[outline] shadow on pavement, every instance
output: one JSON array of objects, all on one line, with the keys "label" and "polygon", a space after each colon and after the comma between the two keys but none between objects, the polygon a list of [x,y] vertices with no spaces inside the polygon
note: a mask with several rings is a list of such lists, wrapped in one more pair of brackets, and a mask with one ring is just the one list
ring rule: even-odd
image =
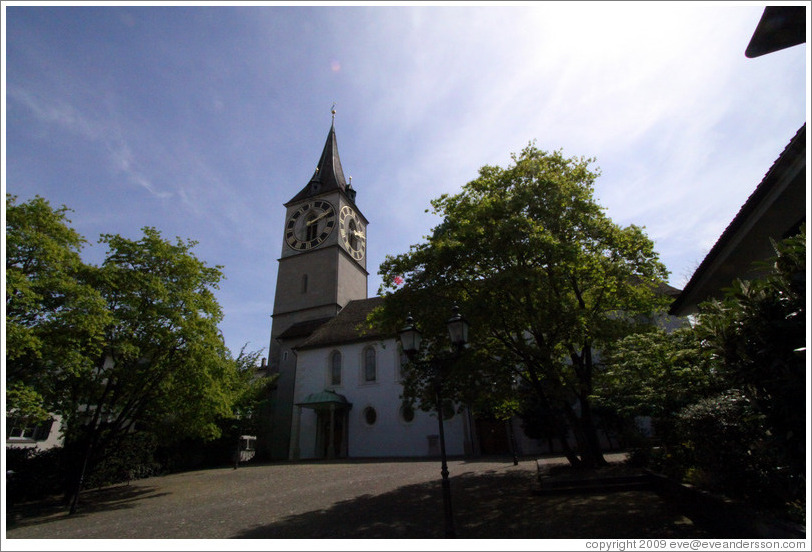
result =
[{"label": "shadow on pavement", "polygon": [[[582,495],[554,496],[537,496],[532,493],[537,484],[532,473],[517,470],[504,472],[466,473],[451,478],[451,491],[457,537],[470,539],[501,538],[553,539],[558,538],[708,538],[708,534],[666,503],[653,492],[635,491]],[[403,538],[416,539],[444,537],[444,521],[441,488],[439,481],[402,487],[394,491],[379,496],[364,495],[334,504],[325,509],[291,516],[277,522],[243,531],[233,537],[254,539],[271,538]]]},{"label": "shadow on pavement", "polygon": [[[132,508],[136,507],[141,500],[160,497],[169,494],[156,492],[156,487],[119,485],[95,490],[83,491],[80,497],[78,509],[72,518],[80,518],[95,512]],[[8,519],[8,526],[16,528],[47,523],[69,517],[69,508],[61,498],[55,497],[47,500],[31,503],[23,503],[15,506]]]}]

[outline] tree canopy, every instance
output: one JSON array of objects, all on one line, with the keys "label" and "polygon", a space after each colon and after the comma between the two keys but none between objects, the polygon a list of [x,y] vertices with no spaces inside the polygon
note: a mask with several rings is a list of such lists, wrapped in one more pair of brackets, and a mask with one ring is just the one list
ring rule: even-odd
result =
[{"label": "tree canopy", "polygon": [[805,227],[796,235],[775,244],[775,256],[762,264],[764,277],[748,281],[734,280],[722,299],[701,304],[694,324],[671,333],[651,332],[629,336],[608,349],[595,388],[597,402],[616,411],[627,420],[640,414],[653,417],[657,447],[643,441],[636,453],[649,467],[711,490],[764,507],[780,507],[797,516],[804,504],[806,462],[808,369],[805,362],[807,329],[806,322],[806,262]]},{"label": "tree canopy", "polygon": [[805,468],[806,440],[807,433],[805,408],[808,387],[806,307],[806,231],[805,224],[797,234],[774,244],[775,255],[764,264],[768,274],[763,278],[749,281],[735,280],[722,301],[710,301],[700,306],[699,321],[695,329],[700,340],[718,364],[729,386],[741,390],[765,418],[765,428],[772,446],[781,452],[781,461],[790,466],[793,473],[803,473]]},{"label": "tree canopy", "polygon": [[100,241],[108,246],[108,253],[101,267],[89,271],[88,279],[105,299],[110,318],[104,329],[104,351],[84,373],[67,375],[66,388],[70,389],[69,412],[77,411],[81,404],[96,405],[98,416],[111,418],[126,428],[137,422],[156,424],[170,422],[175,433],[210,438],[216,436],[215,417],[230,414],[229,389],[235,378],[234,369],[226,360],[229,356],[218,328],[223,314],[213,292],[222,276],[220,267],[208,267],[191,252],[196,242],[177,240],[173,243],[163,238],[155,228],[144,228],[142,239],[132,240],[116,235],[103,235]]},{"label": "tree canopy", "polygon": [[221,266],[211,267],[194,255],[194,240],[165,240],[157,229],[145,227],[139,240],[108,234],[99,239],[108,250],[100,267],[82,263],[79,252],[86,240],[70,227],[66,208],[53,209],[45,199],[39,197],[18,205],[15,196],[7,196],[7,368],[7,415],[26,416],[33,420],[56,413],[62,417],[66,449],[75,451],[77,474],[124,434],[137,430],[148,430],[165,442],[184,437],[214,439],[221,433],[219,421],[237,415],[238,400],[244,402],[249,380],[243,372],[244,355],[233,359],[218,328],[223,313],[213,293],[222,278]]},{"label": "tree canopy", "polygon": [[595,388],[596,402],[614,411],[626,422],[631,422],[635,417],[644,416],[660,419],[670,416],[698,399],[723,390],[724,380],[717,364],[713,361],[709,352],[703,349],[701,341],[692,328],[685,326],[669,333],[659,328],[649,332],[634,334],[617,341],[606,348],[602,358],[603,369],[596,375]]},{"label": "tree canopy", "polygon": [[[466,184],[459,194],[443,195],[432,201],[433,213],[442,218],[423,244],[413,245],[408,253],[388,257],[380,267],[387,299],[381,318],[395,328],[410,310],[428,336],[441,336],[450,305],[456,302],[471,323],[472,350],[464,365],[452,368],[446,380],[456,399],[471,404],[484,401],[493,405],[509,403],[518,384],[531,388],[547,410],[561,409],[578,441],[580,459],[568,450],[571,463],[602,464],[589,403],[595,366],[594,349],[650,323],[667,301],[657,290],[668,274],[642,227],[616,225],[594,198],[594,182],[600,173],[589,166],[595,160],[565,157],[561,151],[545,152],[530,144],[506,168],[483,166],[478,178]],[[423,396],[420,376],[407,381],[407,396]],[[566,451],[566,428],[561,425],[556,431]],[[434,347],[443,348],[443,339],[437,338]]]},{"label": "tree canopy", "polygon": [[67,207],[53,209],[45,198],[38,197],[18,205],[16,196],[6,195],[6,353],[7,415],[34,423],[44,420],[54,409],[55,396],[60,390],[51,376],[58,363],[59,370],[66,372],[80,371],[90,358],[100,355],[103,345],[103,329],[111,320],[102,295],[86,281],[86,266],[81,262],[80,252],[86,240],[70,227]]}]

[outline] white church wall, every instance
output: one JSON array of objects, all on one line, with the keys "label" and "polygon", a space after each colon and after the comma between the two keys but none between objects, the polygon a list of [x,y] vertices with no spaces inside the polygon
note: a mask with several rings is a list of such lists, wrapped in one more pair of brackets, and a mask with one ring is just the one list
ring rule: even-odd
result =
[{"label": "white church wall", "polygon": [[[437,439],[439,432],[436,414],[415,410],[412,422],[405,421],[401,413],[400,355],[396,339],[346,344],[335,347],[298,351],[294,403],[300,403],[309,395],[327,389],[344,396],[352,406],[348,418],[348,430],[347,453],[349,457],[409,457],[432,456],[439,454]],[[302,408],[299,436],[300,459],[320,457],[315,450],[317,414],[312,409]],[[457,414],[444,422],[447,455],[462,455],[464,451],[464,414]],[[377,372],[375,382],[366,382],[364,376],[364,354],[368,347],[374,348]],[[342,376],[340,385],[332,385],[330,378],[330,357],[334,350],[342,353]],[[369,424],[365,414],[367,407],[375,410],[375,423]]]}]

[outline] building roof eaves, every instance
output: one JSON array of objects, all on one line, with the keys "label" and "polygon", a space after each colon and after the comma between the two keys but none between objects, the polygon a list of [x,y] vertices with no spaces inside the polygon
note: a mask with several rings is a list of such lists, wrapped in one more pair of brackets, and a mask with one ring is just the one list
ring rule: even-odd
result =
[{"label": "building roof eaves", "polygon": [[780,183],[784,174],[790,167],[799,155],[806,155],[805,122],[799,129],[772,165],[754,191],[742,206],[737,214],[719,237],[714,245],[694,272],[682,291],[672,304],[669,310],[670,314],[677,314],[683,308],[699,284],[705,273],[719,256],[727,245],[755,211],[768,194]]},{"label": "building roof eaves", "polygon": [[382,303],[383,298],[379,297],[350,301],[335,317],[315,331],[311,336],[298,346],[297,350],[312,349],[374,340],[391,337],[377,328],[370,328],[366,326],[367,316]]},{"label": "building roof eaves", "polygon": [[283,340],[286,339],[292,339],[310,336],[322,326],[334,317],[325,317],[317,319],[304,321],[295,323],[281,333],[277,339]]}]

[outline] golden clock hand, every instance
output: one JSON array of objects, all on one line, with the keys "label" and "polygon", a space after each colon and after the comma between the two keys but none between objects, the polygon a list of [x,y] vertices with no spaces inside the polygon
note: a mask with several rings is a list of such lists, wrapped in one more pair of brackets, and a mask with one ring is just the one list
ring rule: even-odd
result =
[{"label": "golden clock hand", "polygon": [[322,214],[311,220],[306,222],[306,225],[309,226],[315,223],[328,215],[328,212],[323,212]]}]

